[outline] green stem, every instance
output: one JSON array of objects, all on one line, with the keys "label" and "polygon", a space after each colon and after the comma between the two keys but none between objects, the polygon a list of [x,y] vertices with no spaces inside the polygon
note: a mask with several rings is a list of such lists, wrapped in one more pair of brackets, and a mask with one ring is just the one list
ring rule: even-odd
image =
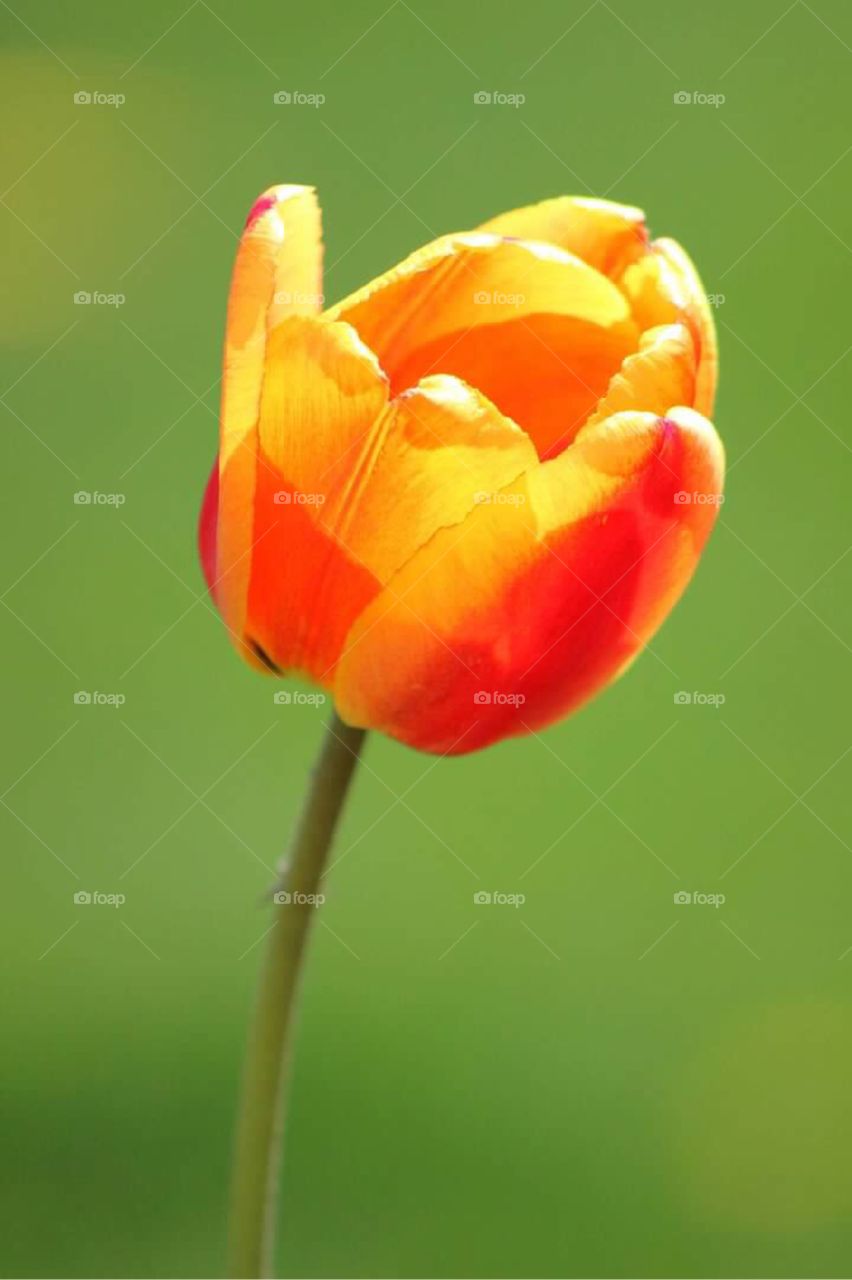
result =
[{"label": "green stem", "polygon": [[246,1280],[273,1275],[279,1163],[285,1120],[286,1085],[291,1056],[295,1009],[306,945],[317,906],[309,899],[318,892],[331,843],[365,735],[364,731],[346,726],[334,713],[326,728],[325,737],[292,839],[283,880],[278,887],[289,895],[289,902],[276,900],[247,1047],[233,1168],[230,1214],[228,1276]]}]

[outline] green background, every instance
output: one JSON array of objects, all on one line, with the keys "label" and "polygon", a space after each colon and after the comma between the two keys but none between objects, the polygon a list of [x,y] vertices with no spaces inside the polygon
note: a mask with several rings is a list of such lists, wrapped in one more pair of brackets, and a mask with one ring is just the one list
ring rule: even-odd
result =
[{"label": "green background", "polygon": [[[579,715],[540,736],[438,764],[384,739],[368,742],[309,961],[282,1200],[281,1272],[288,1276],[842,1276],[852,1266],[852,1048],[849,805],[849,387],[850,11],[838,1],[698,5],[431,0],[287,6],[260,0],[18,6],[3,5],[3,238],[4,609],[3,882],[3,1274],[23,1276],[204,1276],[221,1272],[230,1135],[246,1020],[268,915],[258,903],[297,807],[325,712],[272,705],[274,684],[241,667],[207,605],[194,551],[196,508],[213,457],[224,308],[236,234],[255,195],[274,181],[315,183],[324,207],[330,303],[431,237],[554,193],[589,192],[643,205],[653,230],[684,242],[716,297],[723,363],[717,418],[732,464],[720,522],[689,593],[632,672]],[[522,908],[474,906],[475,890],[526,894]],[[123,907],[73,905],[76,890],[126,894]],[[75,490],[124,494],[124,506],[74,506]],[[521,107],[474,105],[476,90],[526,94]],[[77,689],[123,694],[123,707],[73,704]],[[123,306],[74,305],[75,290],[125,294]],[[280,89],[326,95],[322,107],[273,104]],[[678,689],[724,694],[724,706],[674,704]],[[723,907],[674,904],[676,891],[726,894]],[[77,90],[126,95],[123,106],[74,105]],[[723,105],[674,103],[677,91],[726,95]]]}]

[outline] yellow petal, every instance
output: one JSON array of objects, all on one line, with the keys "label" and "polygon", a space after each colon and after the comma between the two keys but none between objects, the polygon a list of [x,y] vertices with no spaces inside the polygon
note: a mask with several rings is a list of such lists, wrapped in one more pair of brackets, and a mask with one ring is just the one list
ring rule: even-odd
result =
[{"label": "yellow petal", "polygon": [[621,369],[615,374],[605,395],[578,435],[578,440],[597,423],[616,414],[631,410],[650,412],[663,417],[674,406],[692,406],[695,394],[696,373],[694,343],[689,331],[682,323],[647,330],[642,336],[639,352],[627,357]]},{"label": "yellow petal", "polygon": [[268,189],[255,203],[249,215],[237,252],[228,304],[223,382],[222,427],[222,448],[225,463],[245,430],[256,424],[268,330],[287,314],[315,314],[321,309],[322,261],[320,210],[312,187],[279,186]]},{"label": "yellow petal", "polygon": [[680,245],[669,239],[660,239],[651,244],[651,250],[645,257],[628,267],[619,283],[630,301],[635,318],[642,330],[675,322],[685,323],[689,327],[696,345],[697,369],[695,408],[704,415],[710,415],[713,409],[718,369],[718,348],[714,319],[705,291],[694,265]]},{"label": "yellow petal", "polygon": [[453,376],[437,375],[427,378],[392,402],[375,428],[370,450],[370,463],[321,515],[326,527],[332,527],[340,544],[383,583],[440,529],[458,524],[477,504],[488,503],[505,486],[539,461],[528,436],[504,416],[482,395]]},{"label": "yellow petal", "polygon": [[648,236],[643,212],[639,209],[596,198],[567,196],[548,199],[534,205],[501,214],[483,224],[480,230],[500,235],[547,242],[558,246],[579,257],[602,273],[612,276],[618,275],[633,261],[646,251]]}]

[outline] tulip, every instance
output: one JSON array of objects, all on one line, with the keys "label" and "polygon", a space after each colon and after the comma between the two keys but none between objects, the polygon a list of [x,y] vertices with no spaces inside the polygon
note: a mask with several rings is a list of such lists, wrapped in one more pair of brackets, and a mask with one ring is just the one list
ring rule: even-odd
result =
[{"label": "tulip", "polygon": [[558,198],[499,216],[476,231],[440,237],[350,297],[323,312],[320,215],[312,189],[281,185],[263,194],[252,209],[238,250],[228,308],[219,453],[204,496],[200,526],[200,556],[210,591],[238,653],[261,672],[304,675],[332,694],[335,708],[282,875],[249,1039],[235,1155],[229,1232],[231,1275],[268,1275],[272,1266],[278,1161],[294,1004],[314,903],[366,729],[374,727],[422,751],[458,755],[547,725],[580,706],[625,669],[668,615],[694,571],[720,503],[724,453],[711,421],[718,358],[712,317],[695,268],[675,241],[650,241],[640,210],[595,199]]},{"label": "tulip", "polygon": [[203,502],[200,552],[210,590],[239,653],[261,671],[305,676],[327,690],[346,724],[377,729],[428,753],[462,753],[550,724],[585,702],[625,669],[662,623],[690,579],[717,513],[723,472],[723,450],[711,422],[718,356],[712,315],[695,268],[675,241],[649,239],[640,210],[596,199],[561,197],[498,216],[474,232],[442,236],[328,311],[322,311],[320,214],[311,188],[279,185],[262,195],[252,209],[239,247],[228,308],[220,450]]}]

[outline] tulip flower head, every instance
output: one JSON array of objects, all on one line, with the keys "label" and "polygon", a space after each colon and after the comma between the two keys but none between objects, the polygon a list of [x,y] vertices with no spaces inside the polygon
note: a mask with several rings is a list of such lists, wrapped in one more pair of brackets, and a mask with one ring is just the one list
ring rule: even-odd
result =
[{"label": "tulip flower head", "polygon": [[440,237],[337,305],[323,311],[320,213],[313,189],[279,185],[255,202],[240,242],[228,305],[220,444],[201,510],[200,552],[208,587],[235,646],[249,664],[274,675],[299,674],[322,686],[350,725],[378,729],[422,751],[455,755],[546,726],[580,706],[622,672],[656,631],[688,584],[722,500],[723,450],[711,421],[717,366],[715,326],[700,280],[686,253],[671,239],[649,240],[641,211],[601,200],[565,197],[500,215],[476,231]]}]

